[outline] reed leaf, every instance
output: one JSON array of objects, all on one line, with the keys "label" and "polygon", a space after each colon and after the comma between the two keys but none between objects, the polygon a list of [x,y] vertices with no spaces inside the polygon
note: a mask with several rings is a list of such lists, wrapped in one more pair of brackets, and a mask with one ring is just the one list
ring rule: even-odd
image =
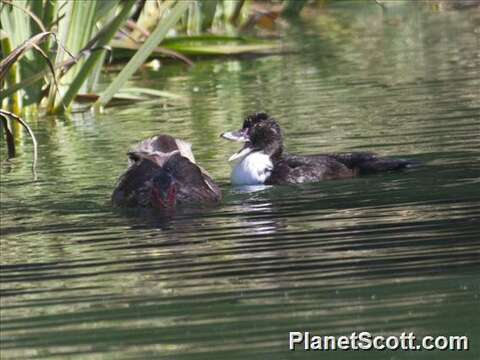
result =
[{"label": "reed leaf", "polygon": [[[70,84],[62,99],[56,106],[53,111],[55,113],[63,112],[64,109],[69,106],[79,91],[102,57],[102,51],[93,51],[93,53],[90,48],[88,59],[83,64]],[[120,27],[128,17],[132,8],[135,4],[135,0],[128,0],[123,3],[122,10],[109,23],[105,25],[99,33],[96,42],[92,44],[92,47],[99,48],[105,47],[111,40]]]},{"label": "reed leaf", "polygon": [[126,94],[143,94],[152,96],[156,97],[160,97],[167,98],[175,100],[186,100],[186,98],[180,95],[176,94],[166,91],[148,88],[136,87],[130,87],[126,88],[122,88],[119,92],[119,93]]},{"label": "reed leaf", "polygon": [[[185,37],[181,36],[163,39],[162,46],[154,49],[151,54],[153,56],[171,56],[180,58],[190,64],[190,60],[184,58],[183,55],[202,56],[225,56],[247,54],[260,54],[276,52],[283,50],[284,46],[275,41],[260,40],[246,37],[214,35],[200,35]],[[114,56],[116,59],[126,57],[130,57],[134,52],[140,48],[140,45],[134,44],[124,41],[113,40],[111,44],[114,49]]]},{"label": "reed leaf", "polygon": [[45,2],[45,4],[42,16],[42,22],[46,28],[46,29],[51,30],[52,24],[55,17],[55,13],[57,5],[57,0],[49,0]]},{"label": "reed leaf", "polygon": [[282,50],[282,45],[276,44],[225,44],[214,44],[210,45],[206,44],[202,45],[188,44],[170,44],[169,48],[186,55],[195,56],[227,56],[247,54],[264,54],[277,53]]},{"label": "reed leaf", "polygon": [[199,3],[199,2],[196,1],[191,3],[186,14],[187,22],[187,34],[190,35],[196,35],[200,34],[201,30],[202,17],[201,10]]},{"label": "reed leaf", "polygon": [[240,16],[242,11],[242,7],[244,6],[245,2],[245,0],[237,0],[229,17],[229,21],[233,23],[233,24],[237,24],[239,21]]},{"label": "reed leaf", "polygon": [[[0,100],[10,96],[18,90],[25,88],[34,84],[41,80],[51,72],[51,68],[46,68],[46,69],[27,78],[4,89],[0,89]],[[76,62],[76,59],[72,57],[72,58],[68,59],[62,63],[55,66],[54,65],[54,69],[57,70],[65,68],[69,68],[72,64]],[[52,73],[52,76],[55,76],[55,73]]]},{"label": "reed leaf", "polygon": [[214,20],[217,7],[218,3],[218,0],[204,0],[200,2],[199,3],[202,18],[201,21],[201,31],[205,31],[211,28]]},{"label": "reed leaf", "polygon": [[[9,56],[7,55],[4,60],[0,64],[0,89],[3,87],[4,77],[7,88],[13,85],[19,81],[19,70],[17,62],[11,57],[11,59],[7,60]],[[20,113],[22,106],[22,95],[16,91],[12,95],[8,102],[4,105],[7,106],[15,113]],[[2,32],[0,41],[1,43],[2,54],[12,54],[13,50],[10,38],[3,36]],[[0,95],[0,104],[3,99]],[[5,124],[6,130],[8,128]]]},{"label": "reed leaf", "polygon": [[26,55],[29,50],[33,48],[40,52],[41,56],[46,60],[53,72],[53,66],[50,61],[48,57],[37,45],[44,41],[50,36],[56,36],[50,32],[42,32],[25,41],[24,43],[17,47],[7,55],[5,59],[0,62],[0,80],[3,79],[10,68],[12,66],[19,61],[22,57]]},{"label": "reed leaf", "polygon": [[144,30],[148,30],[154,28],[158,23],[165,12],[169,10],[174,4],[176,0],[164,0],[163,2],[159,3],[155,1],[146,1],[143,6],[143,9],[136,23],[137,27],[138,28],[134,29],[130,35],[134,40],[138,41],[144,37]]},{"label": "reed leaf", "polygon": [[30,25],[30,21],[28,17],[21,9],[27,5],[27,0],[17,0],[14,7],[11,2],[9,3],[2,1],[0,5],[0,19],[2,26],[8,37],[9,37],[13,47],[16,48],[26,40],[31,37]]},{"label": "reed leaf", "polygon": [[122,70],[114,80],[101,95],[96,103],[96,107],[100,107],[106,105],[114,95],[125,83],[133,74],[145,61],[166,35],[169,30],[173,27],[188,8],[192,1],[178,1],[164,20],[160,21],[155,29],[142,46]]},{"label": "reed leaf", "polygon": [[[58,41],[73,54],[78,54],[85,46],[91,38],[95,27],[95,14],[99,5],[97,0],[92,0],[88,1],[67,1],[65,5],[65,16],[60,21],[58,28]],[[78,73],[81,65],[84,62],[80,59],[78,64],[70,69],[63,77],[58,90],[59,96],[56,96],[54,89],[50,89],[47,110],[50,114],[55,109],[63,105],[62,100],[70,85]],[[63,62],[67,55],[64,50],[59,48],[55,62],[57,64]]]},{"label": "reed leaf", "polygon": [[[134,54],[137,51],[142,47],[142,43],[134,43],[121,40],[112,40],[110,44],[114,50],[113,54],[114,60],[117,60],[126,58],[130,59]],[[178,59],[184,62],[189,66],[193,66],[193,61],[188,58],[180,53],[173,50],[158,46],[152,52],[150,56],[153,57],[165,57],[165,56]]]},{"label": "reed leaf", "polygon": [[283,48],[282,44],[272,41],[268,41],[236,36],[202,35],[201,36],[181,37],[170,38],[165,40],[162,45],[163,47],[186,55],[205,56],[235,55],[251,53],[249,54],[277,52]]},{"label": "reed leaf", "polygon": [[[7,55],[5,59],[0,62],[0,80],[3,79],[6,73],[12,65],[20,60],[29,50],[33,48],[37,49],[37,45],[44,41],[44,40],[50,36],[54,36],[54,34],[50,32],[44,32],[38,34],[27,40],[24,43],[17,47]],[[44,56],[44,54],[41,55]]]},{"label": "reed leaf", "polygon": [[[42,14],[43,12],[42,2],[40,1],[31,0],[30,3],[26,1],[19,1],[15,3],[13,2],[4,2],[5,6],[8,5],[20,10],[28,16],[31,20],[31,28],[33,32],[48,32],[44,25],[41,19],[42,16],[37,16],[37,14]],[[27,8],[20,5],[20,2],[28,6],[30,5],[32,8],[32,12]],[[33,26],[36,25],[36,27]]]},{"label": "reed leaf", "polygon": [[282,12],[284,16],[289,17],[297,17],[303,8],[306,4],[308,0],[285,0],[284,5],[283,12]]},{"label": "reed leaf", "polygon": [[[16,48],[35,35],[31,28],[31,22],[37,22],[37,26],[44,28],[39,18],[32,13],[29,9],[29,0],[18,0],[14,2],[1,1],[0,6],[0,20],[3,29],[10,40],[12,48]],[[30,76],[45,67],[45,62],[40,59],[41,55],[30,51],[22,55],[18,68],[17,81]],[[23,100],[21,105],[22,107],[26,104],[34,104],[40,99],[41,89],[36,87],[25,88],[22,96]]]}]

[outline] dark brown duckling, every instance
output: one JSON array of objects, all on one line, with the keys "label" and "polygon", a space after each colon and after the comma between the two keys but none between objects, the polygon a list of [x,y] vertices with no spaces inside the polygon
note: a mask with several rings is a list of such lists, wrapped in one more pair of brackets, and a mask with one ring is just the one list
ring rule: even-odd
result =
[{"label": "dark brown duckling", "polygon": [[370,152],[356,152],[341,154],[328,154],[303,156],[290,154],[284,151],[283,144],[283,134],[277,121],[265,113],[261,112],[252,114],[246,118],[240,130],[221,134],[224,139],[245,143],[242,149],[232,156],[229,160],[235,162],[231,177],[232,185],[257,185],[264,184],[269,185],[302,183],[351,178],[359,175],[407,168],[417,164],[411,160],[396,159],[382,157]]},{"label": "dark brown duckling", "polygon": [[222,196],[220,188],[213,180],[208,173],[196,164],[190,144],[163,134],[143,141],[128,153],[130,165],[126,172],[119,179],[117,185],[112,195],[112,202],[115,206],[124,207],[150,207],[162,209],[191,204],[214,204],[219,202]]}]

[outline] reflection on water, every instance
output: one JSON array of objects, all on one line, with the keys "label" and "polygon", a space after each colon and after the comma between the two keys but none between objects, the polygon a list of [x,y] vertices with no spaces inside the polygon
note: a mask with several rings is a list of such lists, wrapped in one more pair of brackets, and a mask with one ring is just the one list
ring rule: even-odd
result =
[{"label": "reflection on water", "polygon": [[[184,95],[190,103],[160,105],[154,102],[110,108],[105,115],[77,114],[71,119],[40,118],[32,123],[40,143],[38,181],[31,182],[28,139],[23,139],[20,147],[24,155],[2,166],[1,197],[1,306],[1,348],[2,358],[113,358],[273,359],[330,357],[346,355],[287,352],[288,330],[343,335],[362,330],[384,335],[413,331],[417,335],[468,335],[472,341],[469,353],[455,353],[455,358],[476,359],[480,356],[479,338],[480,192],[480,115],[478,38],[480,22],[478,10],[437,12],[412,6],[387,8],[354,3],[332,9],[322,17],[308,13],[305,21],[292,27],[286,36],[299,48],[295,54],[254,59],[200,62],[188,72],[182,67],[166,66],[158,73],[147,70],[136,77],[135,85],[157,87]],[[230,168],[227,159],[238,147],[217,137],[226,129],[238,128],[245,113],[266,109],[279,119],[286,132],[286,147],[292,152],[309,153],[363,149],[420,160],[424,166],[403,172],[298,186],[231,188],[228,183]],[[166,214],[112,209],[108,201],[116,179],[126,166],[126,152],[133,143],[158,132],[166,132],[192,142],[197,160],[221,183],[226,197],[220,206],[206,209],[178,209]],[[355,355],[365,358],[452,358],[449,352],[395,353],[367,352]]]}]

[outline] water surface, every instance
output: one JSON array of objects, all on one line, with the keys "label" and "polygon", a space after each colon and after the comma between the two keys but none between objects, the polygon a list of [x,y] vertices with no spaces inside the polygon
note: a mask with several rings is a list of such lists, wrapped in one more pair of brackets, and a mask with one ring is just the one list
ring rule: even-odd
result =
[{"label": "water surface", "polygon": [[[309,12],[304,20],[282,31],[295,51],[285,55],[254,58],[200,61],[192,70],[175,64],[137,74],[131,85],[155,87],[183,95],[185,101],[155,101],[111,107],[102,115],[76,114],[70,119],[41,118],[31,121],[39,143],[38,181],[31,181],[29,139],[21,139],[21,157],[1,165],[1,357],[6,358],[66,358],[271,359],[352,357],[370,359],[401,358],[480,359],[480,102],[479,51],[480,17],[477,10],[437,12],[428,7],[395,7],[383,12],[379,6],[356,3],[332,7],[321,16]],[[422,161],[422,167],[404,172],[298,186],[272,187],[253,192],[230,188],[228,158],[238,147],[217,137],[221,132],[239,127],[245,113],[264,109],[281,121],[289,152],[314,153],[365,150]],[[225,197],[221,205],[211,209],[179,210],[164,217],[113,210],[108,200],[118,175],[126,168],[126,150],[138,140],[163,131],[192,142],[197,161],[221,183]],[[382,335],[413,332],[417,335],[468,335],[470,352],[380,352],[336,353],[288,352],[288,331],[308,331],[323,335],[344,335],[363,330]]]}]

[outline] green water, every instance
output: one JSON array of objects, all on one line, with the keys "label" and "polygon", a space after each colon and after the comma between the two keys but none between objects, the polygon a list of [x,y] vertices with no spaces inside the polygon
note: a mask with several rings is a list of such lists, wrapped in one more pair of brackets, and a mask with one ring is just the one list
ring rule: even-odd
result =
[{"label": "green water", "polygon": [[[105,114],[76,113],[71,119],[40,118],[30,121],[39,141],[38,181],[32,181],[30,166],[31,145],[26,135],[21,141],[19,158],[1,165],[1,358],[135,359],[140,358],[190,359],[273,359],[348,358],[377,359],[480,359],[480,39],[480,13],[476,10],[437,12],[412,6],[383,10],[374,4],[352,3],[327,10],[322,17],[309,13],[303,21],[282,30],[289,54],[254,58],[198,61],[192,70],[180,65],[164,65],[159,71],[141,70],[130,85],[159,88],[182,95],[184,99],[119,105],[107,109]],[[219,138],[219,133],[239,127],[245,113],[268,110],[284,127],[287,149],[294,153],[317,153],[365,150],[422,161],[422,167],[404,172],[300,186],[266,188],[255,192],[230,187],[228,158],[238,147]],[[225,195],[222,204],[214,209],[179,211],[166,217],[141,216],[111,209],[108,199],[118,176],[126,167],[126,150],[137,141],[162,131],[191,142],[198,162],[220,182]],[[288,351],[288,331],[309,331],[318,335],[348,335],[354,331],[385,335],[413,332],[417,335],[468,335],[471,349],[466,352],[319,352]],[[5,159],[4,141],[0,155]]]}]

